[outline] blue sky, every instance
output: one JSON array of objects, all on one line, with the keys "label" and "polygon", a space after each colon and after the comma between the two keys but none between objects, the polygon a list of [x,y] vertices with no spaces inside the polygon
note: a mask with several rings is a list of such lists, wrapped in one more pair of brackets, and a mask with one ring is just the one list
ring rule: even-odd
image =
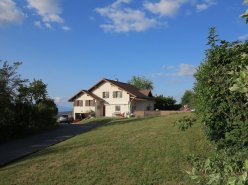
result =
[{"label": "blue sky", "polygon": [[66,0],[0,0],[0,59],[12,62],[17,61],[24,62],[19,71],[24,78],[34,79],[42,79],[48,86],[49,95],[60,105],[71,106],[66,100],[81,89],[87,89],[103,78],[118,79],[125,82],[130,79],[133,75],[144,76],[152,80],[155,86],[154,94],[163,94],[167,96],[174,96],[178,101],[186,89],[191,89],[194,82],[193,76],[195,69],[204,58],[209,27],[215,26],[220,38],[232,41],[239,39],[243,40],[248,39],[248,27],[239,16],[244,12],[247,6],[242,5],[242,0],[113,0],[76,0],[72,1]]}]

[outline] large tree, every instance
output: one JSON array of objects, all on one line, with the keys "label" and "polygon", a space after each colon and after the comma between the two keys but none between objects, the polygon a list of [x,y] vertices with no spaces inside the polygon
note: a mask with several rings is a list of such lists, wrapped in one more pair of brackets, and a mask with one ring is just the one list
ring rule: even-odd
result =
[{"label": "large tree", "polygon": [[47,90],[47,85],[42,82],[42,80],[35,80],[29,84],[27,80],[22,80],[16,69],[22,64],[18,62],[11,65],[7,62],[0,61],[0,119],[0,141],[12,138],[18,136],[46,129],[53,127],[56,123],[57,108],[53,100],[48,97]]},{"label": "large tree", "polygon": [[153,82],[145,77],[143,76],[134,76],[131,78],[132,79],[128,81],[128,83],[138,88],[138,89],[149,90],[153,90],[154,86],[153,87]]},{"label": "large tree", "polygon": [[192,90],[186,90],[184,93],[184,94],[181,99],[181,104],[184,105],[189,105],[192,109],[193,105],[194,93]]}]

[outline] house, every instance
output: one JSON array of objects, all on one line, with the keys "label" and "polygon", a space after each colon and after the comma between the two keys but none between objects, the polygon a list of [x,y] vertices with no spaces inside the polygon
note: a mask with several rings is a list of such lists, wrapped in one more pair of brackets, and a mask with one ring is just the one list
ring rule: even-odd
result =
[{"label": "house", "polygon": [[73,115],[74,119],[78,119],[82,118],[83,114],[91,112],[94,112],[96,117],[103,117],[101,116],[109,117],[113,117],[117,115],[126,115],[129,113],[134,113],[134,111],[150,110],[154,110],[154,102],[151,91],[147,90],[140,90],[132,85],[125,83],[113,80],[107,79],[103,79],[96,84],[88,90],[82,90],[69,99],[69,102],[73,102]]}]

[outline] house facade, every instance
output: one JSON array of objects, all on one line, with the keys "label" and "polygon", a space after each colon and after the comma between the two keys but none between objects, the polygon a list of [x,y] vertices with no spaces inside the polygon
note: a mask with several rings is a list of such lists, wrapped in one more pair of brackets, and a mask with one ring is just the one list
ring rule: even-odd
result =
[{"label": "house facade", "polygon": [[107,79],[103,79],[96,84],[88,90],[82,90],[68,100],[73,103],[73,115],[74,119],[80,119],[84,113],[94,112],[96,117],[113,117],[119,115],[125,116],[129,113],[133,113],[135,111],[150,110],[154,110],[154,102],[151,91],[144,90],[140,90],[133,86],[129,84],[117,81]]}]

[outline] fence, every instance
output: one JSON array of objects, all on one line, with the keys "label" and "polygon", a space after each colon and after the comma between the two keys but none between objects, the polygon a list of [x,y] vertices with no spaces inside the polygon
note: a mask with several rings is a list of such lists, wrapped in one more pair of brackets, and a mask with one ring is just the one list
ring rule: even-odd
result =
[{"label": "fence", "polygon": [[134,113],[135,117],[140,118],[142,118],[152,116],[164,116],[172,114],[184,113],[184,111],[135,111]]}]

